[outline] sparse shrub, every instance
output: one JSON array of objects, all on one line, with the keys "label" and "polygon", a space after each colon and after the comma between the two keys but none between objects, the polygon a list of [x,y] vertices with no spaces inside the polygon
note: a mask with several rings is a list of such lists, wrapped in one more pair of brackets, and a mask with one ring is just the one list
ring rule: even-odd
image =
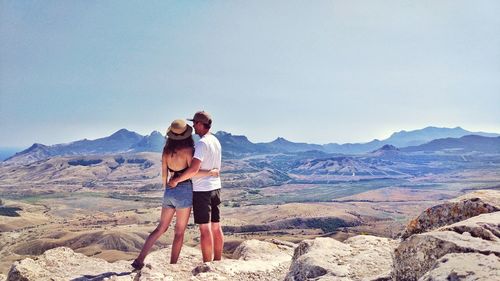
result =
[{"label": "sparse shrub", "polygon": [[154,165],[154,163],[150,161],[147,161],[143,163],[142,168],[145,169],[149,168]]},{"label": "sparse shrub", "polygon": [[86,181],[82,183],[82,187],[91,188],[96,186],[96,183],[93,181]]},{"label": "sparse shrub", "polygon": [[23,210],[22,209],[18,207],[7,207],[4,206],[0,207],[0,216],[14,217],[18,217],[21,215],[17,212],[19,211]]},{"label": "sparse shrub", "polygon": [[115,160],[118,164],[122,164],[126,161],[125,160],[121,155],[120,157],[116,157]]},{"label": "sparse shrub", "polygon": [[68,164],[72,166],[88,166],[98,164],[102,162],[102,160],[100,159],[88,159],[90,160],[82,159],[78,159],[76,160],[72,160],[68,161]]},{"label": "sparse shrub", "polygon": [[127,159],[127,163],[134,164],[142,164],[148,161],[147,159],[135,158],[130,158],[132,159]]}]

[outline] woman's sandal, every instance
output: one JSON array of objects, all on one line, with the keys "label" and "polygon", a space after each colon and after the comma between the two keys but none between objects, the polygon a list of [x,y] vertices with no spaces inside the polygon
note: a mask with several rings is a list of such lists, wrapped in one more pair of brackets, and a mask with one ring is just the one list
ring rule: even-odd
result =
[{"label": "woman's sandal", "polygon": [[137,262],[139,261],[136,258],[131,265],[135,270],[140,270],[144,267],[144,263]]}]

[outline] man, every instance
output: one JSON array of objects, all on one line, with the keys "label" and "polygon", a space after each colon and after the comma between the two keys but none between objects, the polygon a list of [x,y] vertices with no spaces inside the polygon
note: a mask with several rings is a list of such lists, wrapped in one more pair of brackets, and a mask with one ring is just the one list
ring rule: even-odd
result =
[{"label": "man", "polygon": [[186,180],[192,178],[193,186],[193,210],[195,223],[199,225],[202,255],[204,262],[209,262],[213,260],[221,260],[224,240],[223,234],[220,223],[220,209],[219,211],[221,182],[219,177],[206,176],[200,177],[192,177],[200,170],[211,170],[215,168],[220,170],[221,166],[221,146],[217,138],[210,132],[212,121],[210,114],[204,111],[199,111],[194,115],[193,119],[187,119],[193,122],[193,126],[196,134],[200,136],[200,140],[195,145],[195,152],[190,167],[178,177],[170,180],[169,185],[174,188],[178,183]]}]

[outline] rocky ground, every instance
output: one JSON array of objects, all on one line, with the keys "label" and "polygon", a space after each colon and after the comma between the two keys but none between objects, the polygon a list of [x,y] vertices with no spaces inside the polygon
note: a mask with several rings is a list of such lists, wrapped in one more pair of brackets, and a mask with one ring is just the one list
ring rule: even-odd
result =
[{"label": "rocky ground", "polygon": [[55,248],[34,259],[28,258],[13,264],[7,276],[0,278],[11,280],[240,280],[285,280],[289,281],[308,280],[486,280],[495,280],[500,274],[500,190],[478,191],[428,209],[409,223],[401,239],[384,238],[368,235],[358,235],[341,242],[331,238],[317,238],[303,241],[297,244],[270,239],[265,241],[253,240],[244,241],[234,252],[233,256],[218,262],[201,263],[199,250],[185,245],[179,263],[175,265],[168,264],[169,247],[152,252],[147,258],[145,267],[141,271],[133,272],[129,261],[122,260],[110,263],[98,258],[88,257],[64,247]]}]

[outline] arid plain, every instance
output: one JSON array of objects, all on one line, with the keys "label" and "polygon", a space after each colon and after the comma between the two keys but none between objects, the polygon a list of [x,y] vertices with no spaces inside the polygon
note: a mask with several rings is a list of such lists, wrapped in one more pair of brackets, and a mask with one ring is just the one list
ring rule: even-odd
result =
[{"label": "arid plain", "polygon": [[[313,237],[326,236],[342,240],[357,234],[370,234],[396,238],[407,222],[428,207],[475,189],[500,189],[499,159],[495,156],[487,161],[470,157],[458,170],[455,162],[432,163],[440,168],[438,173],[429,171],[416,175],[391,173],[392,176],[358,176],[344,169],[360,171],[353,159],[336,170],[342,172],[320,173],[315,169],[311,173],[293,172],[287,173],[260,165],[249,167],[249,163],[255,163],[254,157],[225,160],[222,175],[224,183],[222,217],[226,238],[225,253],[229,255],[241,241],[251,238],[277,238],[294,242]],[[2,201],[0,221],[0,272],[6,274],[13,261],[29,256],[36,256],[49,249],[60,246],[67,246],[85,255],[100,257],[110,261],[135,258],[148,234],[155,228],[159,218],[162,193],[160,182],[160,153],[145,152],[99,156],[80,156],[54,157],[22,165],[6,164],[0,166],[0,194]],[[196,246],[199,241],[197,227],[190,221],[185,240],[186,245]],[[171,229],[157,242],[156,247],[164,247],[172,241],[172,230]],[[284,155],[266,155],[266,161],[277,164]],[[317,178],[329,180],[316,182],[302,179],[315,177],[314,172]],[[283,177],[289,178],[288,182],[280,183]],[[339,165],[337,161],[330,166]]]}]

